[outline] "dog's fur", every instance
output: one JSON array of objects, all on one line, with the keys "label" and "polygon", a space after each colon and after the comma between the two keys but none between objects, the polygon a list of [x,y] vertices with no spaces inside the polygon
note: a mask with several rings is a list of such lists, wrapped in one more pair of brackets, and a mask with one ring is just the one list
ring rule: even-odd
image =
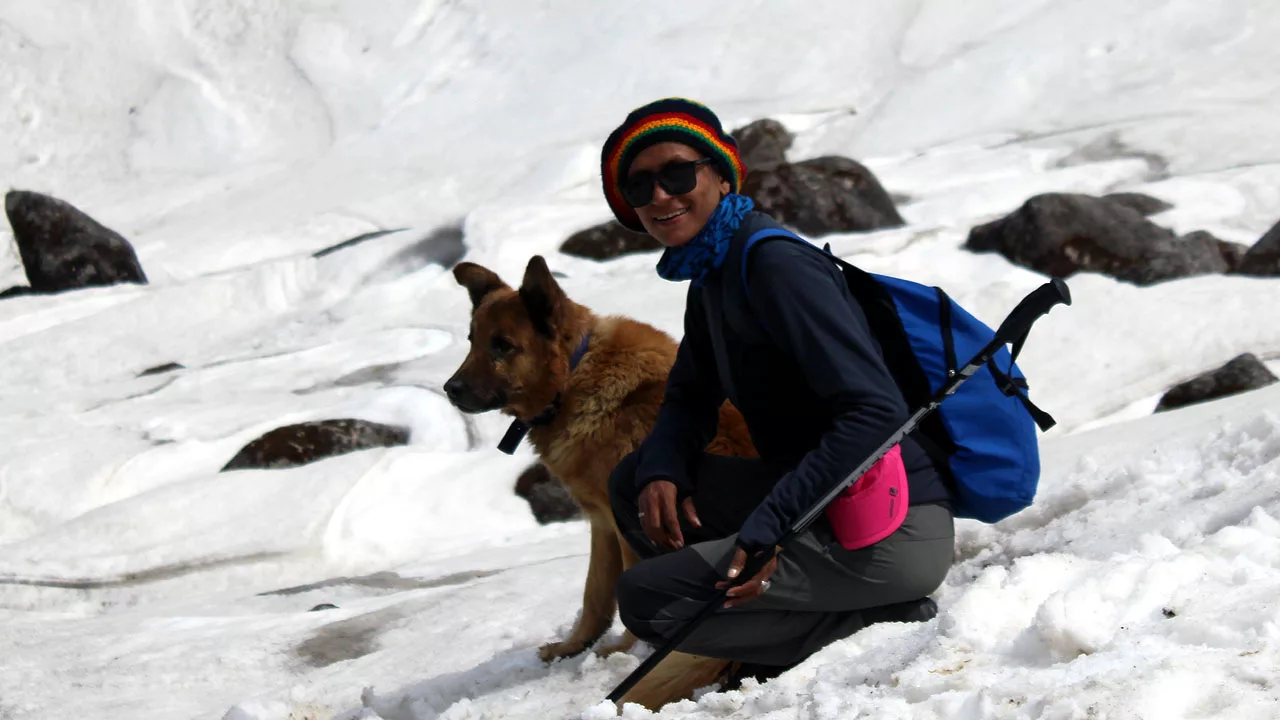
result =
[{"label": "dog's fur", "polygon": [[[452,403],[466,412],[500,411],[529,422],[558,400],[559,409],[551,423],[534,427],[528,436],[543,463],[565,485],[591,524],[591,550],[581,616],[568,638],[543,646],[538,653],[545,662],[583,652],[609,629],[616,609],[615,584],[622,571],[638,560],[618,532],[611,509],[607,480],[615,465],[647,436],[656,420],[678,345],[671,337],[649,325],[619,316],[600,317],[566,297],[539,255],[529,261],[520,289],[512,289],[490,270],[473,263],[461,263],[454,268],[455,279],[468,290],[473,305],[469,354],[445,387]],[[667,702],[690,696],[693,690],[714,680],[727,664],[723,661],[674,653],[622,700],[656,709]],[[743,417],[727,403],[721,408],[719,434],[706,451],[722,455],[755,456]],[[577,368],[570,373],[570,358],[588,332],[590,345]],[[635,639],[628,631],[620,643],[596,651],[602,654],[630,649]]]}]

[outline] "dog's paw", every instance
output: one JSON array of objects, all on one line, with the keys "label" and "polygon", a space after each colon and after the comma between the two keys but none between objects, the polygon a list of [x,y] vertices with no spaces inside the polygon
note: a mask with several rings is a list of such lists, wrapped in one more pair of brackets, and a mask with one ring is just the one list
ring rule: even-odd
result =
[{"label": "dog's paw", "polygon": [[549,643],[539,648],[538,655],[543,662],[551,662],[557,659],[570,657],[582,653],[586,648],[586,644],[579,641],[570,639],[564,641]]},{"label": "dog's paw", "polygon": [[637,638],[628,630],[618,642],[603,645],[595,650],[595,654],[600,657],[607,657],[614,654],[629,652],[635,645]]}]

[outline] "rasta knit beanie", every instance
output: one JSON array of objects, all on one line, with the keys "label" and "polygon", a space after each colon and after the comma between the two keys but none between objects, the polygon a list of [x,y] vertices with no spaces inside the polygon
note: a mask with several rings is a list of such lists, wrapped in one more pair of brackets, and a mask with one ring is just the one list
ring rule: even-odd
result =
[{"label": "rasta knit beanie", "polygon": [[602,181],[605,196],[614,215],[623,226],[638,232],[645,232],[638,215],[623,199],[619,186],[637,155],[650,146],[664,142],[678,142],[694,148],[710,159],[722,178],[730,184],[732,193],[738,193],[747,171],[739,155],[736,140],[724,131],[718,118],[710,109],[698,103],[683,98],[667,98],[650,103],[632,111],[621,125],[610,134],[602,150]]}]

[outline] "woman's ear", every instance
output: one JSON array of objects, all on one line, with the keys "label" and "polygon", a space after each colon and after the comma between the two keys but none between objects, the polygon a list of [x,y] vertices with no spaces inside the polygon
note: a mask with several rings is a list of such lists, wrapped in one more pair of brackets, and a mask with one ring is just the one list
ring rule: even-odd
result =
[{"label": "woman's ear", "polygon": [[719,184],[720,186],[720,197],[723,199],[726,195],[730,193],[731,187],[727,180],[721,179]]}]

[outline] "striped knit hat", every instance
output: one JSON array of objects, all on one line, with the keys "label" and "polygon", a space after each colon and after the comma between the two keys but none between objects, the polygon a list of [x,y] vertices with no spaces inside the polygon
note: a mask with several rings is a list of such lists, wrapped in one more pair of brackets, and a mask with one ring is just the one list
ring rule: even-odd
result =
[{"label": "striped knit hat", "polygon": [[739,192],[746,172],[733,137],[725,133],[718,118],[710,109],[698,103],[680,98],[668,98],[653,102],[632,111],[621,125],[610,134],[602,150],[602,181],[606,198],[616,218],[623,226],[638,232],[645,232],[637,214],[623,199],[618,185],[637,155],[646,148],[662,142],[677,142],[693,147],[711,159],[722,178],[729,182],[733,193]]}]

